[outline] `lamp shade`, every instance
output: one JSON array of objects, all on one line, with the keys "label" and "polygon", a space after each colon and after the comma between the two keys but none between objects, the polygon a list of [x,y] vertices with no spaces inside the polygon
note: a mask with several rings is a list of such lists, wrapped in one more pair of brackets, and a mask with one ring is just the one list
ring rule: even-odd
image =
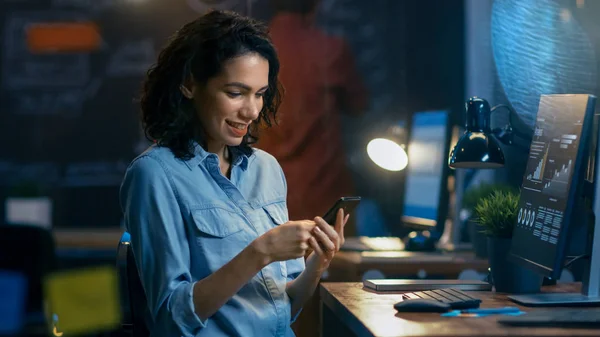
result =
[{"label": "lamp shade", "polygon": [[465,132],[461,137],[452,151],[449,160],[449,166],[452,168],[474,168],[478,169],[499,168],[504,166],[505,160],[503,152],[498,142],[491,132],[490,123],[490,117],[491,111],[487,101],[477,97],[472,97],[465,103],[466,111],[466,119]]},{"label": "lamp shade", "polygon": [[505,160],[504,155],[497,140],[491,135],[487,135],[481,132],[465,132],[459,140],[450,155],[449,164],[450,168],[470,168],[483,169],[500,168],[504,166]]}]

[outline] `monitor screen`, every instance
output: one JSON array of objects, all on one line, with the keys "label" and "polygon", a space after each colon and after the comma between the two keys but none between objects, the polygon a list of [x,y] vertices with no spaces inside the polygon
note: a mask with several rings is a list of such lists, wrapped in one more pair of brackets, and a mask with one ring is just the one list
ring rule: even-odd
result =
[{"label": "monitor screen", "polygon": [[567,236],[567,228],[575,200],[578,179],[584,179],[581,168],[584,160],[584,150],[591,127],[593,112],[593,104],[588,104],[589,95],[543,95],[540,100],[539,108],[527,165],[523,179],[516,225],[514,229],[511,252],[512,258],[547,276],[558,277],[562,267]]},{"label": "monitor screen", "polygon": [[444,196],[441,189],[446,185],[445,172],[449,141],[448,111],[429,111],[414,113],[408,147],[408,162],[406,174],[403,214],[403,222],[410,224],[436,226],[439,217],[441,200]]}]

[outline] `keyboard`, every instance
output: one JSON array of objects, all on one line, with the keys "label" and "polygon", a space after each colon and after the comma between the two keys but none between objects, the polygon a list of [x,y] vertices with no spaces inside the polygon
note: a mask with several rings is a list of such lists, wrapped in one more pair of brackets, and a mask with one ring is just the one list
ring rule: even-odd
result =
[{"label": "keyboard", "polygon": [[563,309],[555,308],[551,310],[540,310],[532,311],[520,316],[511,316],[503,317],[498,320],[501,324],[513,326],[525,326],[554,327],[558,326],[563,327],[583,327],[596,328],[600,327],[600,309]]},{"label": "keyboard", "polygon": [[439,289],[406,293],[402,294],[403,300],[418,299],[432,299],[450,305],[451,309],[457,309],[455,310],[477,308],[480,306],[481,300],[473,297],[460,290],[452,288],[442,288],[444,289]]}]

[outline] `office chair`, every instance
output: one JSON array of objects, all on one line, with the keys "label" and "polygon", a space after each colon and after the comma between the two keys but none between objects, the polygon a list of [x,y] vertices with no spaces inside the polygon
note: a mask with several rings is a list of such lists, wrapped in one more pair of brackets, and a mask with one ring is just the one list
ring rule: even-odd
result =
[{"label": "office chair", "polygon": [[27,280],[27,301],[25,307],[25,311],[26,319],[34,324],[45,324],[43,302],[44,304],[43,284],[43,280],[45,276],[56,269],[56,260],[55,243],[52,234],[49,230],[36,226],[11,224],[11,225],[0,223],[0,269],[18,272],[26,276]]},{"label": "office chair", "polygon": [[148,310],[146,298],[137,270],[133,253],[131,246],[130,235],[128,232],[124,232],[118,245],[117,252],[117,259],[116,263],[121,295],[121,304],[123,315],[122,330],[127,336],[138,337],[146,337],[150,335],[145,321],[145,314]]}]

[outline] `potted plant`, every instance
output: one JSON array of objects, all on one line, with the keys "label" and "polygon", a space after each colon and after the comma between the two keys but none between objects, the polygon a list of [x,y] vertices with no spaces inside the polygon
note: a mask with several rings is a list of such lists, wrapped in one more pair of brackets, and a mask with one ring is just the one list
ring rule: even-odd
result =
[{"label": "potted plant", "polygon": [[494,191],[491,195],[479,201],[475,207],[475,216],[477,224],[481,230],[487,237],[489,261],[491,272],[492,281],[497,292],[516,293],[530,293],[539,292],[544,277],[508,260],[511,244],[513,229],[517,219],[519,200],[519,193],[508,191]]},{"label": "potted plant", "polygon": [[468,235],[472,244],[475,255],[480,258],[488,258],[487,245],[487,241],[486,237],[477,224],[474,214],[474,210],[478,202],[490,196],[495,191],[511,192],[516,193],[519,191],[515,188],[505,184],[482,183],[468,189],[465,193],[462,199],[461,219],[464,221],[468,231]]}]

